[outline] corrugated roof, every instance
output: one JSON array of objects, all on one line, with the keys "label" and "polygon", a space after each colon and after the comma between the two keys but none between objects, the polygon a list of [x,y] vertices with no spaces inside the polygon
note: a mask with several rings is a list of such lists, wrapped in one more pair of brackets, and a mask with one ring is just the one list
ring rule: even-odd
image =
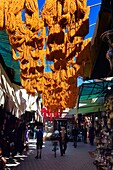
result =
[{"label": "corrugated roof", "polygon": [[112,80],[106,80],[104,79],[100,81],[95,81],[87,83],[83,83],[79,88],[80,88],[79,94],[78,107],[78,113],[86,114],[89,113],[101,111],[104,111],[104,104],[106,97],[110,92],[111,94],[111,90],[113,90],[113,78],[110,79]]}]

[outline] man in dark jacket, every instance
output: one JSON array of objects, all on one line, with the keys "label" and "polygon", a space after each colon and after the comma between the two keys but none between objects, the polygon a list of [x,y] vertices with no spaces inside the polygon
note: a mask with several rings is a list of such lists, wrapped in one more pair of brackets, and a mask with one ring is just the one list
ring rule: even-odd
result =
[{"label": "man in dark jacket", "polygon": [[87,128],[85,124],[83,130],[83,135],[84,143],[87,143]]},{"label": "man in dark jacket", "polygon": [[37,129],[34,130],[36,130],[37,144],[37,156],[35,157],[36,159],[40,158],[41,160],[42,152],[43,138],[43,133],[41,128]]},{"label": "man in dark jacket", "polygon": [[76,126],[74,126],[72,130],[73,142],[74,147],[76,148],[77,146],[77,142],[78,130]]},{"label": "man in dark jacket", "polygon": [[91,145],[95,144],[94,143],[95,133],[95,129],[93,124],[91,124],[91,126],[89,128],[89,140]]}]

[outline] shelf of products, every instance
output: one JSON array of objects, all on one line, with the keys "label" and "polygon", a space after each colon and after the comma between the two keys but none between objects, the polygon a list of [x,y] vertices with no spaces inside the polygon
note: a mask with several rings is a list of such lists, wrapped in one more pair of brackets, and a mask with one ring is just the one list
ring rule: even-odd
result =
[{"label": "shelf of products", "polygon": [[109,96],[106,100],[104,105],[105,107],[105,112],[103,113],[101,117],[100,122],[96,123],[96,144],[95,159],[94,163],[98,170],[113,170],[113,96]]}]

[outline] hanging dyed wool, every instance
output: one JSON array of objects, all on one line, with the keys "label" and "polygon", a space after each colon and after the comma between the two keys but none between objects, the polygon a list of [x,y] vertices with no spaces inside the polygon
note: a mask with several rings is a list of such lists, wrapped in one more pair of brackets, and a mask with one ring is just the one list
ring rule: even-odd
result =
[{"label": "hanging dyed wool", "polygon": [[[84,36],[88,33],[89,25],[88,18],[89,12],[89,8],[86,4],[86,0],[46,0],[43,8],[39,16],[38,0],[0,0],[0,30],[6,30],[8,34],[10,43],[12,48],[12,55],[14,60],[19,61],[20,65],[21,73],[21,83],[23,87],[27,90],[27,92],[33,95],[37,92],[42,94],[42,99],[43,105],[47,107],[51,112],[56,112],[60,111],[60,114],[64,108],[71,108],[75,107],[77,96],[78,95],[77,78],[79,76],[84,76],[83,70],[85,65],[90,63],[89,44],[90,40],[84,40]],[[45,61],[53,61],[54,65],[50,65],[51,72],[45,73]],[[25,20],[23,21],[22,17],[23,13]]]}]

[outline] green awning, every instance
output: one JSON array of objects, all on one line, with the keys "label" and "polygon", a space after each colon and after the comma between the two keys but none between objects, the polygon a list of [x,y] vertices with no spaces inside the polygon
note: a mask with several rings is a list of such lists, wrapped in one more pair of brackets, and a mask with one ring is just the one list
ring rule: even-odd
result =
[{"label": "green awning", "polygon": [[104,111],[104,104],[106,96],[107,95],[110,93],[110,89],[109,91],[108,86],[112,91],[113,81],[111,77],[109,80],[106,80],[104,79],[100,81],[96,80],[95,82],[95,80],[92,82],[83,83],[79,88],[79,92],[77,110],[76,108],[70,109],[69,114],[83,114],[94,113],[100,111]]},{"label": "green awning", "polygon": [[[78,112],[78,114],[82,114],[82,115],[91,113],[95,113],[99,111],[102,111],[100,112],[104,111],[104,107],[103,104],[90,104],[92,103],[88,104],[82,107],[79,107]],[[73,114],[71,115],[76,114],[77,114],[77,110],[76,107],[74,108],[69,110],[69,114]]]},{"label": "green awning", "polygon": [[20,67],[19,62],[14,60],[12,57],[12,49],[10,44],[9,41],[8,35],[6,31],[0,31],[0,53],[2,56],[3,61],[7,67],[13,69],[14,73],[14,82],[16,83],[20,83]]}]

